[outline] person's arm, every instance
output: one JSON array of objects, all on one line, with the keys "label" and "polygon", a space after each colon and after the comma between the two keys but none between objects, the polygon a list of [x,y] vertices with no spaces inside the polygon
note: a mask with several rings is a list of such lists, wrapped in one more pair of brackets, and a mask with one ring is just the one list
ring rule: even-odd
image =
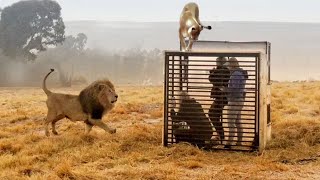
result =
[{"label": "person's arm", "polygon": [[209,71],[209,75],[208,78],[211,83],[213,83],[213,74],[215,69],[214,68]]}]

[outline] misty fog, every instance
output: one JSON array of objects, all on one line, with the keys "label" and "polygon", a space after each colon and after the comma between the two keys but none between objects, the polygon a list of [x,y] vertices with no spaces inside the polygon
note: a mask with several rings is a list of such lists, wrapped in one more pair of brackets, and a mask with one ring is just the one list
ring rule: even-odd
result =
[{"label": "misty fog", "polygon": [[[269,22],[204,22],[204,24],[213,26],[213,31],[203,30],[198,40],[227,41],[267,41],[271,42],[271,78],[274,80],[284,81],[305,80],[320,80],[320,72],[318,68],[320,65],[319,56],[320,48],[319,44],[320,40],[320,24],[314,23],[291,23]],[[178,22],[137,23],[131,22],[94,22],[79,21],[75,22],[66,22],[67,29],[65,30],[69,33],[74,33],[81,30],[88,35],[88,47],[111,50],[124,49],[135,47],[146,49],[158,48],[162,50],[178,50],[179,46],[178,35]],[[90,28],[86,25],[88,22]]]},{"label": "misty fog", "polygon": [[[70,80],[72,84],[88,83],[99,78],[108,78],[118,84],[128,84],[161,85],[163,81],[163,72],[164,60],[162,52],[165,50],[178,50],[179,46],[178,35],[178,22],[154,22],[150,23],[130,22],[69,21],[65,22],[66,30],[66,36],[71,35],[75,36],[79,33],[84,33],[88,38],[86,46],[81,52],[70,50],[61,46],[39,53],[38,57],[34,62],[29,62],[19,59],[10,59],[0,53],[0,86],[40,86],[41,82],[43,78],[50,68],[55,68],[57,72],[50,76],[49,82],[59,84],[61,82]],[[213,26],[213,31],[203,30],[198,40],[227,41],[267,41],[271,42],[271,79],[282,81],[307,80],[320,80],[320,72],[318,68],[320,64],[318,60],[320,49],[319,43],[320,39],[320,24],[302,23],[245,22],[244,22],[204,22],[204,24]]]}]

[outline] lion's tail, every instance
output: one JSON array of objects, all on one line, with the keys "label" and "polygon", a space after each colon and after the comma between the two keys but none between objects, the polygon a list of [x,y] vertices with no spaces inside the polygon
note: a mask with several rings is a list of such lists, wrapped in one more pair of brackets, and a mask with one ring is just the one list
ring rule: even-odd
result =
[{"label": "lion's tail", "polygon": [[51,91],[47,89],[46,84],[46,80],[49,75],[54,71],[54,69],[50,69],[50,71],[45,77],[43,81],[42,88],[43,90],[47,95],[53,93]]}]

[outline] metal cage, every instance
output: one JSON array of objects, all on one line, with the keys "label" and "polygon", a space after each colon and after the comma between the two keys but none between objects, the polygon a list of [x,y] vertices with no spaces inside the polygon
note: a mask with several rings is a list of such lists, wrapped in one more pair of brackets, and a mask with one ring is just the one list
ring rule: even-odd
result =
[{"label": "metal cage", "polygon": [[[243,150],[248,151],[259,149],[260,129],[259,107],[260,80],[259,76],[261,53],[257,52],[218,53],[212,52],[195,52],[165,51],[165,58],[164,114],[163,144],[166,146],[181,142],[187,142],[202,148],[213,149]],[[241,90],[245,95],[241,102],[237,103],[225,102],[225,98],[230,93],[238,90],[226,90],[223,94],[214,86],[213,82],[221,80],[228,82],[228,78],[223,78],[222,74],[216,73],[218,78],[210,77],[217,67],[216,60],[219,57],[234,57],[238,59],[239,65],[247,74],[245,85]]]}]

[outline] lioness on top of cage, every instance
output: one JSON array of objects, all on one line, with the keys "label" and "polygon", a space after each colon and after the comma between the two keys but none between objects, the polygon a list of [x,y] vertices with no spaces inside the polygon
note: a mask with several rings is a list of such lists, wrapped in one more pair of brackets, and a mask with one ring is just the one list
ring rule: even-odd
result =
[{"label": "lioness on top of cage", "polygon": [[[200,33],[203,29],[204,28],[211,30],[211,26],[203,26],[199,19],[199,8],[197,4],[195,3],[189,3],[184,6],[184,7],[181,13],[180,18],[179,38],[182,52],[183,51],[187,51],[191,50],[192,46],[194,40],[198,40]],[[186,45],[185,38],[188,38],[189,41],[188,46]]]}]

